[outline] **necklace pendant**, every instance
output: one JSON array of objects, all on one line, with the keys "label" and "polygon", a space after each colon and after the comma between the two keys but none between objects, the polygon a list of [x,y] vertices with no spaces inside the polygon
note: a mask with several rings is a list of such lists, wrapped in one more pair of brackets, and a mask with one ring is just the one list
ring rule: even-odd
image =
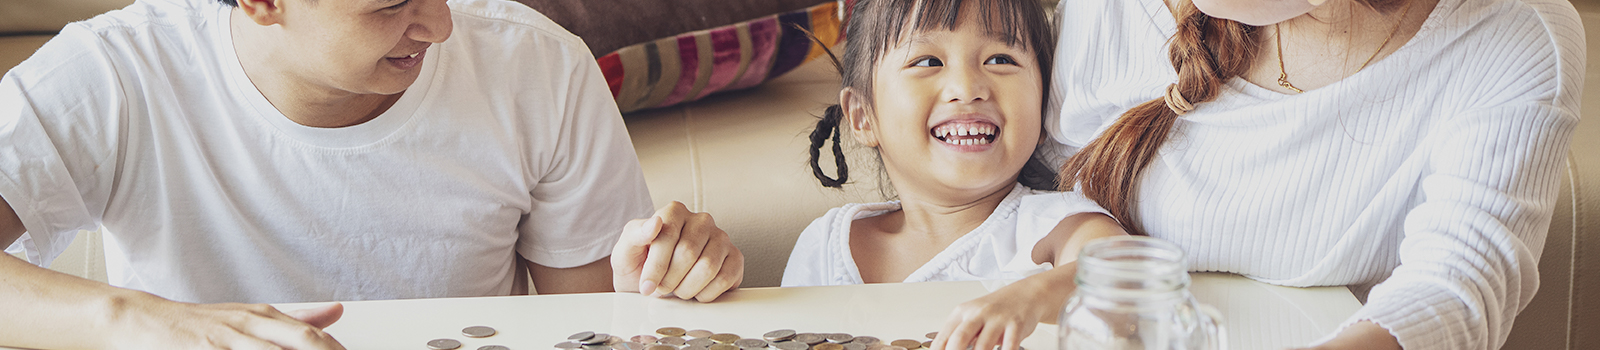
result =
[{"label": "necklace pendant", "polygon": [[1298,88],[1293,86],[1292,84],[1288,82],[1286,74],[1281,74],[1278,80],[1278,85],[1285,88],[1295,92],[1296,93],[1304,93],[1304,91]]}]

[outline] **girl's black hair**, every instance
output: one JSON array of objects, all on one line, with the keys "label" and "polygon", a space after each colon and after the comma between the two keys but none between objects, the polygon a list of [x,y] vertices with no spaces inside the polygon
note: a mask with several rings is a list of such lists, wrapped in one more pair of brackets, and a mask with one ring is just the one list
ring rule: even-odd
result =
[{"label": "girl's black hair", "polygon": [[[960,11],[967,1],[976,1],[978,24],[986,28],[987,34],[1005,41],[1006,45],[1020,46],[1034,52],[1043,82],[1042,104],[1048,101],[1054,42],[1054,35],[1042,5],[1036,0],[856,0],[849,10],[844,30],[846,37],[843,58],[837,56],[830,50],[826,51],[841,75],[841,87],[854,89],[866,102],[873,100],[872,79],[875,64],[883,53],[896,44],[906,31],[918,31],[938,29],[953,30],[962,17]],[[827,108],[810,135],[810,165],[816,178],[824,187],[839,188],[848,181],[848,168],[839,142],[844,116],[841,106],[835,104]],[[1057,172],[1040,160],[1040,153],[1037,149],[1021,170],[1018,182],[1033,189],[1054,191],[1057,187]],[[819,164],[821,149],[831,137],[838,178],[828,177]]]}]

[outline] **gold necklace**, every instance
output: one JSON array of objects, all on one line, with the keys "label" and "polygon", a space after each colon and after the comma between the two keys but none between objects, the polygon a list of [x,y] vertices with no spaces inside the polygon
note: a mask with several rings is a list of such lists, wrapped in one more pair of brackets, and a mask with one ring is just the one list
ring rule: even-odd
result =
[{"label": "gold necklace", "polygon": [[[1281,28],[1279,24],[1274,24],[1275,43],[1278,61],[1280,68],[1280,76],[1278,80],[1279,85],[1296,93],[1304,93],[1304,91],[1292,85],[1288,80],[1283,58],[1283,52],[1281,42]],[[1400,25],[1405,21],[1411,7],[1412,1],[1407,1],[1399,20],[1392,26],[1391,31],[1384,41],[1380,45],[1363,63],[1357,70],[1357,72],[1362,70],[1383,50],[1396,34]]]}]

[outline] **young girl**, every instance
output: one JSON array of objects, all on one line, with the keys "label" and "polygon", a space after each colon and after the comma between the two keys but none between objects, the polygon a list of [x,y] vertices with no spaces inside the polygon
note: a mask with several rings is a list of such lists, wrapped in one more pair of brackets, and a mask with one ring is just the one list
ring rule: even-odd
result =
[{"label": "young girl", "polygon": [[[1042,137],[1042,117],[1053,38],[1042,8],[1036,0],[862,0],[855,5],[846,28],[848,45],[839,68],[843,77],[839,105],[830,106],[812,134],[811,167],[824,186],[838,187],[848,180],[838,135],[845,129],[862,145],[875,149],[898,201],[848,205],[828,211],[801,234],[786,269],[782,285],[793,286],[1023,278],[1017,282],[957,308],[932,344],[934,349],[1013,349],[1042,320],[1053,320],[1073,290],[1074,261],[1080,248],[1092,238],[1123,234],[1119,226],[1094,203],[1077,194],[1037,192],[1056,188],[1052,171],[1032,157]],[[839,176],[830,179],[817,164],[821,146],[831,137]]]}]

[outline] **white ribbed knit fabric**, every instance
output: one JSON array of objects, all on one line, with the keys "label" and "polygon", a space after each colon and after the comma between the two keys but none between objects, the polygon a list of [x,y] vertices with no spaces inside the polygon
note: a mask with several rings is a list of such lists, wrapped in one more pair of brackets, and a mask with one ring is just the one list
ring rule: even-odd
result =
[{"label": "white ribbed knit fabric", "polygon": [[[1538,286],[1537,260],[1542,249],[1572,131],[1577,124],[1585,56],[1584,34],[1577,12],[1565,0],[1441,0],[1417,34],[1398,51],[1338,83],[1298,95],[1282,95],[1234,77],[1217,97],[1180,118],[1168,141],[1141,181],[1136,221],[1153,236],[1176,242],[1189,253],[1190,270],[1235,272],[1269,283],[1293,286],[1376,285],[1351,321],[1372,320],[1391,331],[1406,349],[1493,349],[1504,343],[1516,314],[1529,302]],[[1175,21],[1161,0],[1067,0],[1059,8],[1060,34],[1047,129],[1069,154],[1094,138],[1115,118],[1137,104],[1158,98],[1176,78],[1166,52]]]}]

